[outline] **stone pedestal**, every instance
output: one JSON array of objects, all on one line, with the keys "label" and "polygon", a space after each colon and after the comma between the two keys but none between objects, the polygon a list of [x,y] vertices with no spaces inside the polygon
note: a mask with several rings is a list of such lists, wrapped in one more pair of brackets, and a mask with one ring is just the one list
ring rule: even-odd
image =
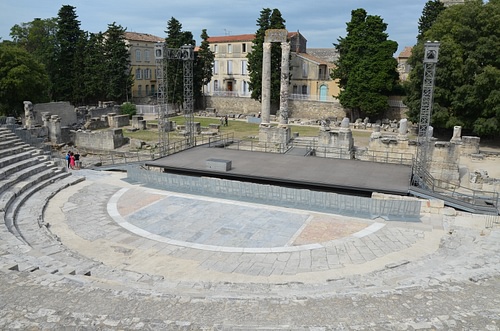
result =
[{"label": "stone pedestal", "polygon": [[58,115],[51,115],[49,122],[48,121],[49,139],[53,144],[58,144],[62,142],[61,125],[61,121]]},{"label": "stone pedestal", "polygon": [[276,147],[277,149],[281,148],[285,148],[288,144],[291,138],[291,129],[288,127],[265,127],[261,126],[259,129],[259,144],[267,149],[273,146],[277,145]]}]

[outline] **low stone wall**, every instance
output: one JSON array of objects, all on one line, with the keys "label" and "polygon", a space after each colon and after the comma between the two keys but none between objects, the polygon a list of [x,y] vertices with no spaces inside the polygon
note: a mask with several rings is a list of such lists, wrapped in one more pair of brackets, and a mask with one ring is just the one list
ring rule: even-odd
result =
[{"label": "low stone wall", "polygon": [[285,207],[367,218],[374,218],[381,217],[387,220],[406,221],[419,221],[421,206],[421,201],[408,200],[374,199],[362,197],[342,195],[334,193],[313,191],[302,189],[295,189],[277,186],[266,185],[213,178],[184,176],[145,170],[131,166],[127,171],[128,178],[152,187],[176,192],[199,195]]},{"label": "low stone wall", "polygon": [[446,215],[450,215],[455,213],[454,209],[449,207],[445,207],[444,201],[439,199],[422,199],[414,197],[406,196],[393,195],[375,192],[372,195],[372,199],[387,200],[394,200],[415,201],[421,203],[421,213],[436,214]]},{"label": "low stone wall", "polygon": [[72,131],[73,138],[72,140],[77,147],[82,147],[90,149],[113,150],[122,146],[129,141],[127,137],[126,139],[123,135],[122,129],[113,129],[109,130],[96,132],[90,132]]},{"label": "low stone wall", "polygon": [[[340,120],[346,116],[346,113],[340,103],[336,102],[326,102],[303,100],[288,100],[289,111],[288,118],[300,118],[315,119],[336,118]],[[215,108],[219,114],[233,114],[256,115],[261,111],[261,103],[250,98],[243,98],[208,96],[206,98],[206,108]]]}]

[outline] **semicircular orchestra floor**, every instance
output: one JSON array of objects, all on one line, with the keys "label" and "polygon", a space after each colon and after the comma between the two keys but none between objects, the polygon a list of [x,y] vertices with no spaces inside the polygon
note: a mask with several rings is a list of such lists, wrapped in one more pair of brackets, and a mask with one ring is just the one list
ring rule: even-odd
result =
[{"label": "semicircular orchestra floor", "polygon": [[293,251],[318,248],[324,243],[348,237],[362,237],[383,228],[385,224],[366,220],[280,207],[195,196],[143,188],[123,188],[112,197],[108,205],[108,212],[118,224],[137,234],[156,240],[183,246],[211,250],[236,252],[283,251]]}]

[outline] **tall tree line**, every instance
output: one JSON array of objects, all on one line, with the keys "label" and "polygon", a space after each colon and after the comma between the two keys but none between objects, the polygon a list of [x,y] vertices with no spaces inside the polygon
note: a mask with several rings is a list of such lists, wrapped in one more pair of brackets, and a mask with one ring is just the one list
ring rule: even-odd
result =
[{"label": "tall tree line", "polygon": [[[43,19],[36,19],[32,22],[22,23],[11,28],[12,45],[29,52],[37,63],[41,64],[49,79],[47,86],[41,93],[46,93],[44,100],[61,101],[68,101],[75,105],[94,103],[100,100],[112,100],[120,102],[126,100],[133,82],[130,70],[130,63],[127,44],[125,40],[126,29],[115,23],[109,24],[106,32],[90,33],[81,30],[75,6],[65,5],[60,8],[57,18]],[[26,96],[25,100],[41,99],[32,92],[31,96]],[[7,105],[5,109],[19,109],[18,104]],[[15,100],[15,104],[20,102],[22,108],[22,100]],[[5,40],[2,44],[11,44]]]},{"label": "tall tree line", "polygon": [[431,124],[437,128],[452,128],[456,126],[461,126],[467,131],[483,136],[500,136],[500,56],[500,24],[498,24],[500,16],[500,0],[491,0],[487,2],[480,0],[471,0],[459,5],[455,5],[439,11],[431,26],[427,27],[416,45],[408,62],[412,67],[409,80],[406,86],[407,96],[405,102],[409,108],[409,115],[412,120],[417,121],[419,115],[422,89],[424,40],[440,41],[441,45],[436,72],[433,109]]}]

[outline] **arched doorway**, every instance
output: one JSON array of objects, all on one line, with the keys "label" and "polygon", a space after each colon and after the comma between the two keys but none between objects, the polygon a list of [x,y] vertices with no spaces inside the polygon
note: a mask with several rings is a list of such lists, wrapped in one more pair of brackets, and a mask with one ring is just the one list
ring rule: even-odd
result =
[{"label": "arched doorway", "polygon": [[327,101],[327,93],[328,89],[326,85],[321,85],[320,87],[320,91],[319,100],[322,101]]}]

